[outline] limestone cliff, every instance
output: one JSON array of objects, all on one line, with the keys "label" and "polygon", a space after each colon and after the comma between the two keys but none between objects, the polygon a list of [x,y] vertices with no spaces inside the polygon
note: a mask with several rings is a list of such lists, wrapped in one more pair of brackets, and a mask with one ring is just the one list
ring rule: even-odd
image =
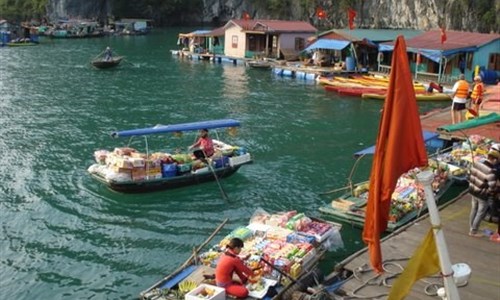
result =
[{"label": "limestone cliff", "polygon": [[[202,5],[196,12],[190,11],[175,11],[169,15],[167,10],[162,17],[162,25],[176,24],[193,25],[201,22],[207,24],[223,24],[228,20],[234,18],[241,18],[243,11],[249,12],[252,18],[268,19],[307,20],[320,28],[347,28],[346,3],[350,2],[352,7],[358,12],[355,21],[356,28],[407,28],[427,30],[444,26],[448,29],[485,32],[500,32],[500,0],[349,0],[340,1],[321,0],[199,0]],[[49,0],[48,11],[50,17],[66,17],[70,16],[101,19],[107,15],[114,15],[112,4],[120,1],[102,0]],[[328,17],[324,20],[318,20],[315,16],[315,11],[318,6],[323,7]]]}]

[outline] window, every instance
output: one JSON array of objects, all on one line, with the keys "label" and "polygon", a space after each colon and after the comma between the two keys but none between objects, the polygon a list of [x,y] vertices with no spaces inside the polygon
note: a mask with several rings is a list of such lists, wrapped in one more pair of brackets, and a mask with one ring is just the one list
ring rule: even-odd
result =
[{"label": "window", "polygon": [[305,48],[304,45],[305,47],[305,42],[304,38],[296,37],[295,40],[295,50],[299,51]]},{"label": "window", "polygon": [[232,38],[232,48],[237,48],[238,46],[238,37],[237,35],[233,35]]}]

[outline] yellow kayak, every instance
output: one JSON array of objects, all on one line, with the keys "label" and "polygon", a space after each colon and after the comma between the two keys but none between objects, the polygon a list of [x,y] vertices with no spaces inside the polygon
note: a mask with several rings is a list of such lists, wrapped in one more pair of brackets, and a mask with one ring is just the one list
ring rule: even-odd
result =
[{"label": "yellow kayak", "polygon": [[[447,101],[451,100],[451,99],[450,95],[443,93],[431,93],[429,94],[416,94],[416,100],[419,101]],[[383,95],[371,93],[363,93],[361,98],[368,99],[385,100],[386,95]]]}]

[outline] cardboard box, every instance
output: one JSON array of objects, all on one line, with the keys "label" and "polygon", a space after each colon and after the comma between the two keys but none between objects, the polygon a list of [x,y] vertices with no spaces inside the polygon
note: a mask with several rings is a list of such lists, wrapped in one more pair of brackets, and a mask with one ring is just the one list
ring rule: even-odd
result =
[{"label": "cardboard box", "polygon": [[[185,300],[208,300],[206,299],[213,300],[226,300],[226,296],[225,289],[220,287],[215,286],[206,284],[200,284],[199,286],[185,295]],[[208,289],[214,291],[213,295],[212,296],[208,298],[201,296],[201,293],[206,289]]]}]

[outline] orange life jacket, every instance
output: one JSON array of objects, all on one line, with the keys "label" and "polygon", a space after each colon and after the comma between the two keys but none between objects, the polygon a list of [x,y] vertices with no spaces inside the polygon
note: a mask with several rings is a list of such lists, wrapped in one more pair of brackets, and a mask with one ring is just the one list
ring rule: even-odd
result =
[{"label": "orange life jacket", "polygon": [[471,97],[474,100],[481,100],[483,96],[484,87],[482,82],[480,82],[475,85],[472,92]]},{"label": "orange life jacket", "polygon": [[464,80],[460,80],[458,83],[458,87],[455,94],[455,97],[460,98],[467,98],[469,90],[469,84]]}]

